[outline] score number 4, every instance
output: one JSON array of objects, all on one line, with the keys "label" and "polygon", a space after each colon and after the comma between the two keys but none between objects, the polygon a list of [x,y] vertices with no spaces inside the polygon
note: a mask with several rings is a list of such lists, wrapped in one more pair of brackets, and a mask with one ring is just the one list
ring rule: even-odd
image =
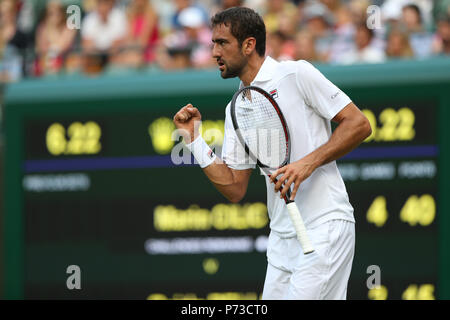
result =
[{"label": "score number 4", "polygon": [[[436,213],[436,205],[433,196],[427,194],[421,195],[423,196],[412,195],[408,197],[400,212],[400,220],[412,226],[419,224],[422,226],[428,226],[434,221]],[[386,205],[386,198],[383,196],[379,196],[374,199],[367,212],[366,217],[368,222],[374,224],[378,227],[382,227],[388,218],[388,213]]]},{"label": "score number 4", "polygon": [[[414,284],[410,284],[403,292],[401,296],[402,300],[435,300],[434,292],[436,287],[432,284],[424,284],[420,285]],[[381,285],[368,291],[368,298],[371,300],[386,300],[388,297],[388,290],[385,286]]]},{"label": "score number 4", "polygon": [[54,123],[47,129],[46,138],[46,146],[49,153],[56,156],[59,155],[70,155],[93,154],[100,152],[101,148],[100,138],[101,136],[101,128],[96,122],[90,121],[84,124],[77,122],[71,123],[67,129],[60,123]]},{"label": "score number 4", "polygon": [[409,108],[404,107],[396,111],[395,109],[391,108],[384,109],[379,115],[378,119],[381,124],[381,128],[377,126],[377,119],[375,115],[371,110],[367,109],[362,110],[363,113],[369,121],[372,129],[372,134],[363,142],[378,141],[409,141],[413,139],[415,135],[414,122],[415,124],[415,116],[413,111]]}]

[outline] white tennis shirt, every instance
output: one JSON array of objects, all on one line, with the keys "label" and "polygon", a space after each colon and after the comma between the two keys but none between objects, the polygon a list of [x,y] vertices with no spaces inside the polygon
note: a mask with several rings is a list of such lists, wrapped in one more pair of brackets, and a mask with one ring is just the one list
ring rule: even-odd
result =
[{"label": "white tennis shirt", "polygon": [[[351,102],[350,98],[332,83],[324,77],[322,73],[305,60],[278,62],[267,56],[264,62],[251,85],[257,86],[272,94],[279,105],[286,120],[289,129],[291,141],[291,152],[290,163],[295,162],[313,151],[328,141],[332,133],[330,120],[340,111]],[[353,209],[350,203],[345,186],[335,161],[333,161],[316,169],[309,178],[302,182],[296,195],[295,201],[305,222],[306,228],[312,228],[327,221],[335,219],[341,219],[354,222]],[[225,129],[225,135],[222,150],[222,158],[231,169],[242,170],[256,167],[247,158],[234,130],[230,113],[231,102],[226,106]],[[285,203],[274,190],[274,184],[270,184],[270,180],[266,176],[267,194],[267,205],[271,230],[281,237],[295,237],[295,231],[287,211]]]}]

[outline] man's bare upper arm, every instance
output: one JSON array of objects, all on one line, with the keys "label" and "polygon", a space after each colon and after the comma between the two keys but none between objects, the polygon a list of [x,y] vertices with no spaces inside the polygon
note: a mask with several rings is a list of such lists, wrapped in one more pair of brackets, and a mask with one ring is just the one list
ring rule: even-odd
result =
[{"label": "man's bare upper arm", "polygon": [[349,118],[357,118],[362,117],[362,118],[366,117],[364,115],[356,105],[352,102],[351,102],[346,106],[339,112],[333,117],[332,121],[337,123],[341,123],[344,119]]}]

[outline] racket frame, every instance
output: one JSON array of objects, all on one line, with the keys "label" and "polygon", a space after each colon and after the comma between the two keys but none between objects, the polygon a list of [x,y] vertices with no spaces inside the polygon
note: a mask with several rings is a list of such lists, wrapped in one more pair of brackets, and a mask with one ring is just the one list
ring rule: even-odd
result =
[{"label": "racket frame", "polygon": [[[288,126],[280,107],[271,95],[263,89],[256,86],[246,86],[239,90],[233,95],[230,112],[233,126],[240,142],[244,147],[245,151],[254,162],[255,160],[257,165],[270,179],[271,175],[270,170],[282,168],[289,163],[290,159],[291,144],[290,143],[290,136]],[[247,91],[245,90],[256,91],[266,97],[276,111],[282,124],[286,139],[286,153],[285,158],[281,165],[277,168],[272,168],[260,162],[258,158],[252,153],[241,133],[236,117],[235,107],[236,109],[236,101],[242,92]],[[314,252],[314,250],[306,234],[306,230],[303,221],[296,205],[294,200],[290,200],[291,194],[290,187],[284,196],[284,199],[288,208],[289,215],[293,221],[296,231],[302,229],[299,235],[297,231],[297,236],[302,244],[304,254],[308,254]],[[278,181],[275,177],[275,183]]]},{"label": "racket frame", "polygon": [[[248,86],[242,88],[234,94],[231,104],[231,109],[230,111],[233,125],[236,132],[241,143],[244,147],[246,153],[255,161],[259,168],[261,168],[270,179],[271,175],[270,170],[275,170],[284,166],[288,164],[290,160],[290,136],[288,127],[286,121],[282,112],[278,104],[269,93],[262,89],[258,87],[254,86]],[[241,93],[247,90],[254,90],[265,96],[272,105],[276,111],[282,124],[286,139],[286,153],[285,158],[278,168],[272,168],[260,162],[258,158],[252,153],[241,133],[236,117],[235,107],[236,101]],[[287,204],[293,202],[290,198],[291,194],[290,187],[284,198]]]}]

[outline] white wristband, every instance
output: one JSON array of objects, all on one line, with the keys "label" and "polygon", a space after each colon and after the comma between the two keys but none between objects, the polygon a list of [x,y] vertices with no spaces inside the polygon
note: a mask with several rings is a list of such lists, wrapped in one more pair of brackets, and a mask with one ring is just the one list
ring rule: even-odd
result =
[{"label": "white wristband", "polygon": [[212,149],[209,146],[200,135],[194,140],[194,141],[189,144],[185,144],[189,151],[190,151],[201,168],[204,168],[208,166],[212,163],[213,163],[216,158],[216,156]]}]

